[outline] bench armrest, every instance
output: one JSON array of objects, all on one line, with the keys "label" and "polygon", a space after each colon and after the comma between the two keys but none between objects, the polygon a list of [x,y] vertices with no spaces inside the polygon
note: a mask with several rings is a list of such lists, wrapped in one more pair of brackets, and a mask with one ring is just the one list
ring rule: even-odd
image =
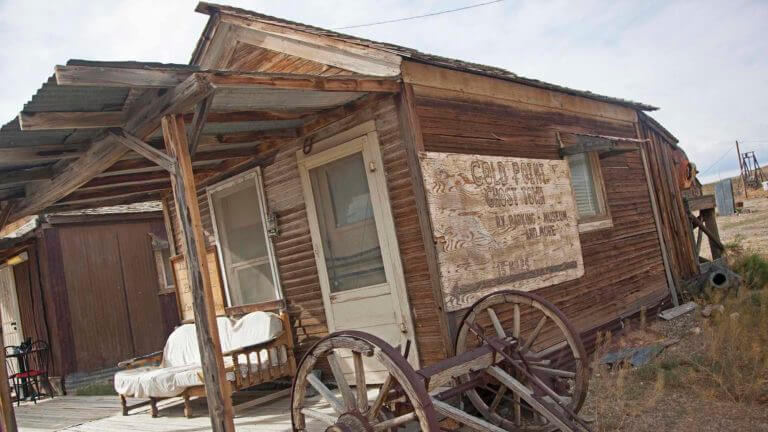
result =
[{"label": "bench armrest", "polygon": [[140,367],[146,365],[155,363],[159,363],[162,359],[163,351],[158,351],[153,353],[137,357],[127,360],[119,362],[117,366],[122,369],[130,369]]}]

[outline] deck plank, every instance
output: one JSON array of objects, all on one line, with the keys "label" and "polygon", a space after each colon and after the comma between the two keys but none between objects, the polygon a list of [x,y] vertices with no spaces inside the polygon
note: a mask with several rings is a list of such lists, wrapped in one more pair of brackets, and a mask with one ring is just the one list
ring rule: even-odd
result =
[{"label": "deck plank", "polygon": [[[105,431],[126,432],[198,432],[211,429],[204,398],[191,401],[195,418],[189,419],[184,417],[183,406],[178,404],[161,409],[159,418],[152,418],[146,409],[127,416],[122,416],[117,396],[65,396],[49,400],[40,401],[37,405],[27,403],[15,409],[20,432],[48,432],[57,431],[80,432],[101,432]],[[235,424],[238,431],[286,432],[291,430],[290,399],[286,397],[261,406],[249,408],[236,416]],[[308,426],[310,430],[324,431],[325,426],[318,422],[310,420]],[[327,404],[318,402],[312,408],[331,413],[331,409]],[[130,404],[138,401],[129,401]]]}]

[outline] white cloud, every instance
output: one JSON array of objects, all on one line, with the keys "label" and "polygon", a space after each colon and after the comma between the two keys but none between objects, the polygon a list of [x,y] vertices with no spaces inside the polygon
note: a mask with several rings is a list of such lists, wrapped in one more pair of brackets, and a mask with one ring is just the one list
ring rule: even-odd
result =
[{"label": "white cloud", "polygon": [[[706,169],[720,157],[736,139],[746,139],[743,150],[756,149],[759,157],[768,162],[768,83],[768,2],[759,1],[664,1],[638,2],[510,0],[480,8],[424,19],[350,30],[355,35],[408,46],[428,52],[503,67],[524,76],[609,95],[633,99],[662,107],[661,111],[652,114],[679,138],[684,148],[701,169]],[[187,62],[208,16],[193,13],[197,1],[130,1],[94,2],[72,0],[53,3],[41,1],[0,1],[0,39],[5,50],[0,51],[0,77],[5,86],[0,98],[0,119],[11,119],[51,72],[53,66],[71,58]],[[302,2],[296,1],[231,1],[232,5],[323,27],[336,27],[420,14],[470,4],[465,0],[408,2],[395,0]],[[737,165],[734,151],[706,174],[731,170]]]}]

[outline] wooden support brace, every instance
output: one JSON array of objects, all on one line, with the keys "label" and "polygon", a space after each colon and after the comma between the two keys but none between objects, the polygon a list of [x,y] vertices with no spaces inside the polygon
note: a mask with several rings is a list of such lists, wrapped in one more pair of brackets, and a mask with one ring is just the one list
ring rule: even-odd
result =
[{"label": "wooden support brace", "polygon": [[140,155],[153,162],[167,171],[174,174],[176,170],[176,162],[166,154],[158,150],[122,129],[110,129],[109,133],[116,141],[134,151]]},{"label": "wooden support brace", "polygon": [[213,95],[210,95],[197,104],[193,116],[191,129],[189,133],[189,151],[190,155],[194,156],[197,150],[200,136],[202,132],[213,101]]},{"label": "wooden support brace", "polygon": [[700,214],[703,221],[699,221],[697,217],[696,222],[691,221],[698,226],[708,237],[713,260],[722,257],[725,250],[725,246],[720,240],[715,211],[714,207],[709,209],[701,209]]},{"label": "wooden support brace", "polygon": [[193,307],[208,407],[213,432],[234,432],[233,410],[230,394],[230,387],[226,377],[214,306],[214,300],[206,257],[206,245],[202,227],[202,223],[184,122],[182,115],[169,115],[162,118],[163,134],[168,154],[177,161],[178,168],[171,178],[173,193],[183,237],[183,251],[188,271],[188,277],[193,296]]}]

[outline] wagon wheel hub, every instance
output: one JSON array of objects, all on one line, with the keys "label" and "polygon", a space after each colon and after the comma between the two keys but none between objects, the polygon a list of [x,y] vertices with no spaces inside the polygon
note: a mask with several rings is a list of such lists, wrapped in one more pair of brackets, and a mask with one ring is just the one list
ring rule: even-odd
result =
[{"label": "wagon wheel hub", "polygon": [[326,432],[373,432],[373,427],[366,417],[356,412],[349,412],[351,413],[346,413],[340,416],[335,424],[330,426],[326,430]]}]

